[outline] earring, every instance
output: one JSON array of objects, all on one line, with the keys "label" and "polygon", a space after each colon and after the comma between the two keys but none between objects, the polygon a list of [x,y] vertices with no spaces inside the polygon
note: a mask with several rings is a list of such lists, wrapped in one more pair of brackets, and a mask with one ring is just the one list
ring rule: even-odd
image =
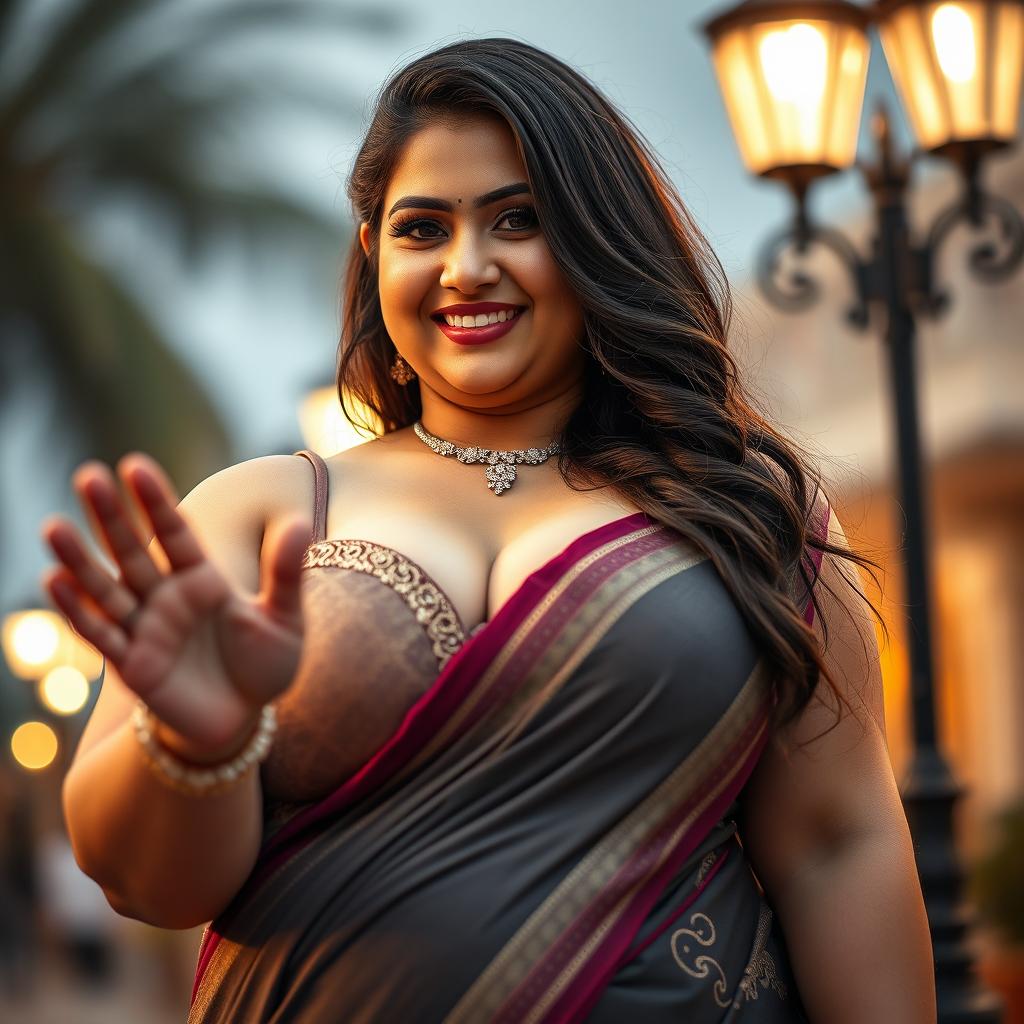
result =
[{"label": "earring", "polygon": [[416,377],[416,375],[405,361],[400,354],[396,353],[396,356],[390,370],[390,376],[399,384],[403,386]]}]

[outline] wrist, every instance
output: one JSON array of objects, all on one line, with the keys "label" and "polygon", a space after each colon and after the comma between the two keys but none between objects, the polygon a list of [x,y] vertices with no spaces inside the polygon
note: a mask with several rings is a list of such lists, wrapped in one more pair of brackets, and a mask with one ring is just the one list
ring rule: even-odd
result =
[{"label": "wrist", "polygon": [[207,767],[222,762],[229,761],[244,749],[259,726],[261,715],[261,709],[255,709],[245,722],[237,734],[229,740],[218,744],[202,744],[182,735],[155,717],[151,719],[153,737],[160,746],[179,759],[197,766]]},{"label": "wrist", "polygon": [[[204,759],[198,762],[191,762],[157,739],[157,730],[161,723],[152,714],[141,698],[132,713],[131,720],[143,759],[165,784],[189,795],[202,795],[218,793],[237,784],[255,766],[262,762],[269,752],[276,726],[276,714],[274,706],[268,702],[259,712],[259,720],[255,729],[245,740],[234,756],[224,756],[220,748],[206,747],[196,750],[195,745],[188,741],[187,752]],[[176,736],[169,741],[179,740],[183,737]]]}]

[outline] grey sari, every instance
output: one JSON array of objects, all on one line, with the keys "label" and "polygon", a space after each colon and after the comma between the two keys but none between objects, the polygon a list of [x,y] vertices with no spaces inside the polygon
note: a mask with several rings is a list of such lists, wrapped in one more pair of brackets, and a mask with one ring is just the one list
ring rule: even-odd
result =
[{"label": "grey sari", "polygon": [[[765,745],[772,699],[758,649],[711,563],[677,532],[638,512],[585,534],[531,576],[485,627],[464,641],[384,745],[334,791],[267,828],[259,861],[247,883],[203,936],[189,1024],[224,1022],[563,1022],[805,1022],[779,924],[747,861],[737,831],[736,802]],[[305,566],[310,573],[336,572],[337,541],[322,540],[307,549]]]}]

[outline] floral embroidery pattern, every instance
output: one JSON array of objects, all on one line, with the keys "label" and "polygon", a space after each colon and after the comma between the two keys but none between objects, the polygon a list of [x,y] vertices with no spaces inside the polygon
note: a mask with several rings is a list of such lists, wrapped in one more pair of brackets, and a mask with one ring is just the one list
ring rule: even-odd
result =
[{"label": "floral embroidery pattern", "polygon": [[371,575],[401,595],[429,638],[440,671],[465,642],[465,635],[459,617],[444,593],[423,569],[396,550],[373,542],[361,540],[334,539],[316,542],[307,548],[301,565],[303,569],[332,567],[354,570]]},{"label": "floral embroidery pattern", "polygon": [[762,902],[760,914],[751,958],[745,969],[743,978],[738,985],[745,999],[754,1001],[759,997],[758,983],[765,989],[772,988],[782,999],[786,998],[787,992],[786,985],[779,976],[774,960],[765,947],[770,930],[772,917],[772,911],[766,903]]}]

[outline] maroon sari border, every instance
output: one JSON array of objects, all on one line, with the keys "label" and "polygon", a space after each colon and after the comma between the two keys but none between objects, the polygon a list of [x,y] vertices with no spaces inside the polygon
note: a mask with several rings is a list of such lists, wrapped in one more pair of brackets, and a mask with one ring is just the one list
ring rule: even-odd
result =
[{"label": "maroon sari border", "polygon": [[[409,709],[397,729],[367,761],[335,791],[313,806],[300,812],[273,835],[261,855],[277,866],[277,856],[286,848],[291,849],[291,840],[321,818],[329,816],[384,782],[402,768],[473,692],[482,674],[539,600],[578,560],[609,541],[625,536],[642,526],[655,523],[645,512],[637,512],[587,532],[569,544],[561,553],[527,577],[487,626],[465,642],[426,691]],[[516,670],[522,672],[522,665],[517,663]]]},{"label": "maroon sari border", "polygon": [[[658,897],[695,847],[682,845],[672,851],[660,870],[649,881],[617,924],[599,950],[576,979],[571,982],[544,1020],[550,1024],[582,1020],[597,1003],[618,969],[619,961],[632,942]],[[760,718],[761,733],[750,749],[733,781],[719,799],[715,801],[694,825],[692,829],[703,837],[738,794],[756,765],[768,737],[767,715]]]},{"label": "maroon sari border", "polygon": [[613,974],[638,957],[655,941],[676,922],[679,918],[708,887],[713,879],[720,871],[732,852],[732,847],[727,847],[697,885],[692,889],[680,903],[653,932],[642,941],[627,949],[615,966]]},{"label": "maroon sari border", "polygon": [[[540,601],[576,562],[605,544],[645,527],[659,525],[656,519],[641,511],[629,514],[581,534],[554,557],[529,575],[484,628],[465,640],[427,690],[409,709],[398,728],[361,768],[324,799],[297,814],[271,836],[261,852],[258,863],[236,898],[257,889],[312,838],[309,827],[394,776],[434,734],[439,726],[469,697],[486,668]],[[192,997],[194,1002],[204,974],[221,937],[212,921],[204,934],[200,949]],[[581,594],[570,585],[571,601],[561,603],[561,608],[577,607]],[[602,573],[593,586],[594,590],[606,579]],[[539,658],[543,647],[533,653]],[[523,670],[517,662],[517,673]],[[305,840],[296,846],[306,832]]]},{"label": "maroon sari border", "polygon": [[[555,642],[581,606],[586,604],[614,574],[634,563],[674,543],[676,539],[668,530],[639,537],[634,541],[607,554],[570,582],[554,603],[543,611],[543,624],[532,630],[517,647],[477,702],[469,710],[459,727],[458,735],[468,732],[497,707],[501,707],[510,694],[527,676]],[[565,576],[564,571],[543,588],[543,594],[549,593],[553,585]],[[530,611],[515,628],[525,622],[532,610],[540,607],[540,601],[533,601]],[[511,635],[501,646],[511,640]]]},{"label": "maroon sari border", "polygon": [[212,923],[207,927],[203,934],[200,945],[196,969],[190,1001],[190,1010],[195,1001],[207,967],[220,940],[221,936],[215,932]]},{"label": "maroon sari border", "polygon": [[[739,792],[757,760],[767,736],[767,706],[762,706],[696,790],[690,792],[682,804],[675,807],[642,847],[616,871],[603,890],[562,933],[533,970],[509,996],[493,1019],[514,1024],[528,1016],[532,993],[548,983],[574,958],[581,942],[597,928],[619,898],[622,879],[650,875],[629,900],[629,905],[577,976],[542,1017],[545,1022],[563,1022],[569,1019],[581,1001],[596,991],[598,995],[606,986],[616,963],[633,940],[661,892]],[[672,850],[664,853],[675,831],[716,780],[727,774],[735,762],[735,756],[747,748],[747,753],[729,785],[711,803]]]}]

